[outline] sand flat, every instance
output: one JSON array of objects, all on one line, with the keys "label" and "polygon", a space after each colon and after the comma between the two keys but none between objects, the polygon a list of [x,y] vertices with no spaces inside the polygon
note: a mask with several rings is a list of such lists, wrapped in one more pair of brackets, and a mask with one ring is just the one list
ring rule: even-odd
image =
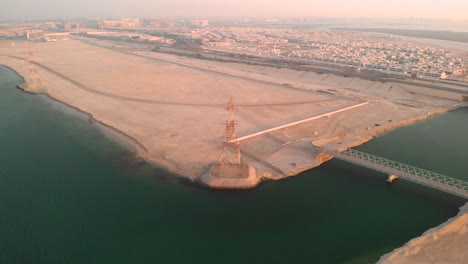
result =
[{"label": "sand flat", "polygon": [[[232,95],[237,106],[238,134],[242,135],[301,119],[354,104],[355,100],[348,99],[306,90],[292,89],[280,84],[275,84],[205,71],[133,56],[75,41],[52,43],[42,43],[12,47],[2,45],[2,53],[24,58],[29,49],[35,49],[33,60],[39,64],[35,66],[47,87],[46,92],[52,97],[92,114],[94,118],[125,133],[134,138],[144,146],[148,152],[142,154],[145,158],[169,169],[175,173],[194,179],[200,176],[208,165],[217,161],[224,131],[225,110],[224,106]],[[26,76],[25,68],[28,63],[21,59],[5,57],[3,63],[13,67]]]},{"label": "sand flat", "polygon": [[[440,98],[438,91],[344,77],[260,66],[199,60],[171,55],[113,47],[111,43],[100,42],[96,45],[75,40],[50,43],[18,43],[14,47],[8,42],[0,42],[0,56],[0,63],[11,67],[27,78],[31,65],[36,68],[41,78],[46,84],[46,89],[29,89],[30,92],[45,92],[54,98],[89,113],[96,119],[132,137],[145,147],[147,151],[141,154],[144,158],[177,174],[195,180],[201,176],[208,166],[218,161],[224,132],[226,112],[224,107],[231,96],[234,100],[238,136],[243,136],[349,107],[364,102],[370,102],[366,106],[259,136],[242,142],[241,147],[246,162],[258,168],[262,178],[280,179],[319,165],[323,160],[313,152],[312,143],[316,141],[327,142],[331,146],[344,148],[360,144],[383,132],[445,110],[456,104],[450,97]],[[27,63],[28,51],[34,52],[31,58],[36,64]],[[305,152],[310,154],[307,158],[303,158]]]}]

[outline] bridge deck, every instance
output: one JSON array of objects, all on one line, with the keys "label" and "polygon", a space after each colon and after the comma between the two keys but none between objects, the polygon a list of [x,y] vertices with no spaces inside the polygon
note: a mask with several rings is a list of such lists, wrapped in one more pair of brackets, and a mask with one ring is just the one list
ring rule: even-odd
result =
[{"label": "bridge deck", "polygon": [[441,174],[418,168],[405,164],[397,162],[380,157],[374,155],[351,149],[341,152],[325,149],[321,149],[322,153],[327,154],[339,159],[391,175],[395,175],[401,178],[420,184],[455,195],[468,199],[468,182],[446,176]]}]

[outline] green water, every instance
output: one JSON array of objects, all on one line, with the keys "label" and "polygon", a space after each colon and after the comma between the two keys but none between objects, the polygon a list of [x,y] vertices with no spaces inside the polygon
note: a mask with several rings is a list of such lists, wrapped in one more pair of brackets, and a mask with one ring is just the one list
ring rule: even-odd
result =
[{"label": "green water", "polygon": [[[101,263],[366,263],[374,263],[380,256],[403,244],[410,239],[456,215],[465,200],[401,180],[391,185],[385,183],[386,176],[366,169],[338,161],[332,161],[318,168],[280,182],[267,182],[254,190],[242,192],[223,192],[206,190],[174,178],[166,172],[138,161],[122,147],[107,138],[83,116],[42,96],[25,94],[14,87],[20,82],[19,76],[4,68],[0,69],[0,263]],[[467,180],[468,165],[466,158],[468,127],[468,110],[464,109],[395,131],[364,146],[360,149]]]}]

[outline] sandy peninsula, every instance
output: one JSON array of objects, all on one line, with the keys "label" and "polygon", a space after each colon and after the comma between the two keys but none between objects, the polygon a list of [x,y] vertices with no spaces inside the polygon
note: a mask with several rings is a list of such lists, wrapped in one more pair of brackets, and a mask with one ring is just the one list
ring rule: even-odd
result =
[{"label": "sandy peninsula", "polygon": [[[145,159],[178,175],[197,181],[211,165],[218,162],[224,135],[227,101],[232,97],[235,103],[236,131],[238,138],[273,128],[313,118],[311,122],[305,122],[243,140],[240,145],[244,161],[258,169],[259,179],[255,185],[264,179],[278,180],[318,166],[325,159],[313,151],[313,144],[330,147],[347,148],[361,144],[391,129],[444,112],[460,103],[460,94],[389,82],[385,83],[318,73],[277,68],[199,60],[114,46],[109,43],[90,43],[76,40],[48,43],[20,43],[0,42],[0,63],[12,68],[28,80],[32,67],[45,85],[41,87],[30,87],[26,84],[22,87],[30,93],[46,93],[51,97],[90,114],[92,118],[124,133],[141,144],[144,150],[140,154]],[[362,107],[353,107],[365,103]]]}]

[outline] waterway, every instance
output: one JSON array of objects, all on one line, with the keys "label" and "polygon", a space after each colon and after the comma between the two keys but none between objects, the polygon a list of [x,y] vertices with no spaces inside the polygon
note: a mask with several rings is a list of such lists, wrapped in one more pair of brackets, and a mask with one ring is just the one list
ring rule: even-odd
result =
[{"label": "waterway", "polygon": [[[374,263],[379,257],[453,216],[464,203],[463,199],[401,180],[390,185],[385,183],[386,175],[339,161],[333,160],[318,168],[279,182],[268,182],[251,191],[235,192],[206,190],[176,178],[165,171],[151,166],[138,159],[124,147],[105,136],[99,128],[88,122],[85,116],[43,96],[26,94],[14,87],[22,80],[13,72],[0,66],[0,263],[113,263]],[[468,180],[468,163],[464,160],[468,144],[468,109],[462,109],[390,133],[363,146],[358,149]]]}]

